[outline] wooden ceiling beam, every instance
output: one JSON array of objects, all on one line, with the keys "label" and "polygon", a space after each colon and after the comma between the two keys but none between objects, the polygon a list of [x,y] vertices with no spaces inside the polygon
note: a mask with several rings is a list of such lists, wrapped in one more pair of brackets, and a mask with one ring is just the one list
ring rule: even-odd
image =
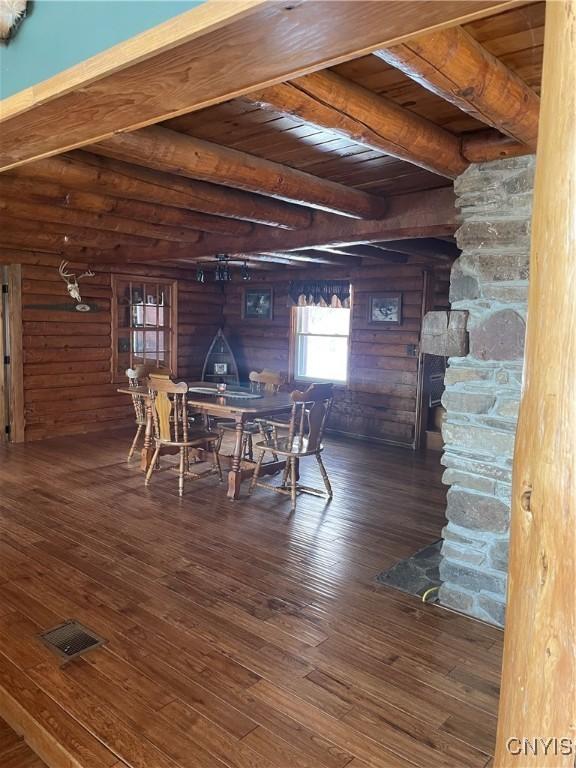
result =
[{"label": "wooden ceiling beam", "polygon": [[11,170],[10,176],[61,184],[66,187],[184,209],[196,212],[286,228],[305,228],[311,224],[313,214],[309,210],[260,196],[198,181],[194,181],[77,151],[71,156],[49,158]]},{"label": "wooden ceiling beam", "polygon": [[[273,273],[284,272],[284,268],[296,267],[297,265],[290,263],[274,263],[254,258],[247,264],[251,272],[255,270],[259,272],[275,272]],[[241,277],[236,277],[237,272],[233,271],[233,282],[245,284]]]},{"label": "wooden ceiling beam", "polygon": [[463,156],[472,163],[488,162],[493,160],[532,154],[535,150],[526,144],[518,142],[494,129],[488,129],[469,133],[461,136],[461,151]]},{"label": "wooden ceiling beam", "polygon": [[495,128],[535,151],[537,137],[540,100],[536,93],[519,77],[459,26],[436,31],[375,52],[376,56],[397,69],[421,85],[480,121]]},{"label": "wooden ceiling beam", "polygon": [[[22,251],[33,251],[93,264],[100,263],[121,265],[128,263],[144,263],[161,261],[163,265],[177,262],[180,266],[187,264],[194,269],[198,264],[215,267],[215,261],[204,256],[197,256],[193,248],[171,247],[167,244],[146,245],[135,248],[131,245],[117,244],[97,237],[93,238],[74,231],[66,237],[63,232],[47,231],[43,226],[34,231],[24,230],[15,230],[9,226],[2,226],[2,246],[10,248],[15,252]],[[294,258],[289,254],[230,254],[230,263],[240,265],[245,261],[250,263],[263,261],[271,263],[297,266],[302,264],[301,259]]]},{"label": "wooden ceiling beam", "polygon": [[362,262],[361,258],[357,256],[353,256],[346,254],[336,253],[336,251],[331,251],[323,249],[319,247],[320,248],[310,248],[299,252],[301,253],[312,254],[318,258],[322,258],[324,263],[335,264],[342,266],[354,267],[361,266]]},{"label": "wooden ceiling beam", "polygon": [[409,256],[416,256],[431,257],[440,260],[452,261],[460,255],[460,250],[456,244],[437,239],[425,238],[417,238],[413,239],[408,239],[388,241],[374,243],[375,246],[386,251],[390,250],[403,253]]},{"label": "wooden ceiling beam", "polygon": [[[237,270],[245,263],[251,269],[271,269],[269,265],[253,255],[242,255],[238,257],[230,256],[229,263],[232,270]],[[205,270],[208,278],[207,282],[211,282],[211,273],[217,265],[213,260],[188,260],[180,259],[178,262],[181,266],[187,263],[189,267],[196,269],[200,267]],[[285,260],[281,262],[278,260],[277,264],[286,264]]]},{"label": "wooden ceiling beam", "polygon": [[186,206],[198,210],[204,210],[204,206],[213,207],[215,214],[221,207],[223,217],[237,218],[259,224],[286,229],[302,229],[307,227],[313,222],[313,212],[307,208],[260,195],[208,182],[190,179],[180,175],[165,173],[145,166],[129,163],[84,151],[74,151],[70,156],[96,168],[100,171],[108,171],[169,190],[182,193],[188,201]]},{"label": "wooden ceiling beam", "polygon": [[310,250],[281,252],[283,251],[268,252],[264,255],[280,256],[285,258],[289,258],[297,262],[312,263],[343,266],[357,266],[361,263],[360,259],[346,256],[341,254],[329,253],[321,250],[311,249]]},{"label": "wooden ceiling beam", "polygon": [[[278,269],[279,267],[290,266],[294,265],[295,266],[293,262],[280,261],[274,262],[254,256],[241,260],[245,261],[250,271],[256,270],[269,271]],[[238,274],[239,261],[232,267],[233,271],[233,279],[237,282],[243,282],[241,276],[239,280],[234,276]]]},{"label": "wooden ceiling beam", "polygon": [[100,247],[80,245],[72,242],[65,242],[61,233],[57,234],[39,231],[35,233],[27,232],[14,232],[3,228],[2,235],[2,251],[9,249],[15,253],[20,251],[51,255],[55,257],[64,258],[73,261],[90,263],[94,261],[99,254],[103,254],[107,262],[115,263],[120,262],[118,252],[122,253],[122,248],[111,249],[109,244]]},{"label": "wooden ceiling beam", "polygon": [[464,171],[468,164],[461,155],[459,138],[430,121],[359,85],[329,70],[325,70],[248,95],[247,99],[255,103],[260,107],[293,116],[344,137],[353,142],[381,151],[449,178],[454,178]]},{"label": "wooden ceiling beam", "polygon": [[[328,265],[354,267],[361,264],[361,259],[319,251],[312,252],[306,251],[299,252],[291,251],[271,251],[269,252],[241,253],[227,253],[231,264],[240,264],[244,261],[261,261],[269,263],[303,267],[307,265],[313,266]],[[124,249],[116,249],[116,259],[131,261],[138,259],[155,260],[154,252],[149,250],[144,258],[142,253],[129,252]],[[206,261],[206,256],[197,256],[192,248],[186,258],[179,259],[194,265],[199,264],[207,265],[214,264],[213,260]]]},{"label": "wooden ceiling beam", "polygon": [[[272,268],[268,265],[287,266],[301,266],[300,262],[292,259],[285,255],[257,254],[229,254],[229,261],[231,268],[238,268],[246,262],[248,268]],[[150,250],[140,253],[123,249],[118,249],[113,251],[104,252],[105,257],[119,264],[140,262],[144,263],[157,261],[157,257]],[[186,264],[192,269],[203,268],[208,273],[216,267],[216,261],[204,257],[196,258],[193,253],[186,255],[182,254],[161,259],[162,265],[170,263],[170,259],[177,261],[181,268]]]},{"label": "wooden ceiling beam", "polygon": [[290,258],[292,252],[298,254],[305,250],[329,247],[335,248],[417,237],[438,237],[452,235],[458,226],[458,220],[454,206],[455,198],[452,189],[446,188],[426,192],[412,193],[390,198],[389,214],[384,221],[362,221],[335,217],[320,213],[316,215],[314,226],[302,231],[287,231],[271,228],[246,237],[220,236],[205,234],[199,242],[192,245],[172,243],[54,224],[43,225],[12,219],[2,232],[5,246],[67,254],[80,251],[85,246],[91,254],[93,250],[106,251],[110,259],[117,262],[160,261],[179,259],[193,261],[224,253],[240,258],[243,254],[276,253]]},{"label": "wooden ceiling beam", "polygon": [[62,233],[54,234],[41,231],[34,232],[11,230],[3,227],[1,239],[2,248],[8,248],[18,250],[25,250],[36,251],[40,253],[46,253],[61,254],[67,245],[63,238]]},{"label": "wooden ceiling beam", "polygon": [[399,253],[388,252],[368,245],[349,245],[338,247],[339,248],[326,247],[325,250],[331,253],[359,257],[363,259],[368,259],[391,263],[405,263],[408,259],[406,255]]},{"label": "wooden ceiling beam", "polygon": [[139,236],[69,225],[64,223],[42,222],[12,217],[0,212],[0,225],[2,232],[2,242],[12,245],[22,242],[48,242],[60,248],[73,247],[115,248],[152,249],[160,256],[168,254],[173,250],[188,251],[192,248],[196,248],[199,243],[189,244],[172,243]]},{"label": "wooden ceiling beam", "polygon": [[[245,261],[249,262],[254,261],[263,261],[263,262],[298,266],[302,266],[306,263],[311,264],[331,264],[338,263],[331,260],[326,253],[318,256],[306,253],[286,252],[277,251],[279,252],[263,252],[240,254],[228,253],[227,255],[231,264],[240,264]],[[206,257],[195,258],[191,256],[194,264],[213,265],[216,263],[212,260],[206,260]],[[347,267],[351,265],[351,259],[346,262]]]},{"label": "wooden ceiling beam", "polygon": [[452,187],[390,197],[388,214],[384,220],[372,221],[354,220],[317,213],[314,225],[306,230],[286,232],[270,228],[253,235],[240,238],[206,235],[194,249],[195,253],[209,255],[217,253],[275,251],[285,252],[327,246],[335,247],[408,238],[445,236],[453,235],[458,226],[458,218],[455,206],[455,197]]},{"label": "wooden ceiling beam", "polygon": [[286,254],[257,253],[255,254],[242,255],[236,258],[240,259],[245,257],[249,260],[250,264],[255,263],[262,263],[289,266],[297,266],[302,265],[300,261]]},{"label": "wooden ceiling beam", "polygon": [[[48,245],[38,248],[19,243],[14,245],[0,246],[0,263],[45,264],[47,259],[53,260],[57,266],[58,261],[65,258],[77,266],[81,264],[84,267],[97,265],[100,259],[101,263],[111,264],[117,261],[116,256],[108,257],[108,251],[100,251],[96,249],[83,247],[68,247],[65,252],[60,248]],[[101,259],[99,254],[104,254]]]},{"label": "wooden ceiling beam", "polygon": [[247,235],[255,229],[250,222],[202,214],[184,209],[147,202],[82,191],[68,186],[26,177],[16,177],[9,172],[0,175],[0,193],[8,198],[24,201],[33,204],[50,205],[54,207],[88,212],[92,214],[111,214],[125,218],[166,227],[209,232],[216,234]]},{"label": "wooden ceiling beam", "polygon": [[116,159],[198,180],[214,183],[290,202],[356,218],[371,219],[383,218],[387,206],[382,198],[243,152],[196,138],[160,126],[151,126],[136,132],[119,134],[90,148],[92,152]]},{"label": "wooden ceiling beam", "polygon": [[263,0],[236,0],[232,2],[209,2],[117,45],[72,68],[3,101],[0,143],[0,168],[4,168],[100,141],[120,131],[129,131],[234,98],[245,93],[367,54],[374,50],[445,25],[467,22],[518,5],[518,0],[381,0],[377,3],[363,0],[274,3]]},{"label": "wooden ceiling beam", "polygon": [[38,222],[41,229],[46,222],[68,226],[85,228],[97,232],[111,232],[132,235],[153,240],[193,243],[197,243],[201,238],[202,234],[195,230],[161,225],[103,213],[95,213],[47,204],[19,200],[3,195],[0,199],[0,213],[15,219],[23,219],[29,222]]}]

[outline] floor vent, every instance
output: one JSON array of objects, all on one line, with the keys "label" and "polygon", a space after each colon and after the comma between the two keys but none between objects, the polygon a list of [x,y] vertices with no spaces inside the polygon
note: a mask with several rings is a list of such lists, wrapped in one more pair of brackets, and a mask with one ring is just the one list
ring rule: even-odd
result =
[{"label": "floor vent", "polygon": [[45,632],[41,633],[40,638],[46,645],[64,660],[70,660],[102,645],[106,642],[104,639],[74,620],[70,620]]}]

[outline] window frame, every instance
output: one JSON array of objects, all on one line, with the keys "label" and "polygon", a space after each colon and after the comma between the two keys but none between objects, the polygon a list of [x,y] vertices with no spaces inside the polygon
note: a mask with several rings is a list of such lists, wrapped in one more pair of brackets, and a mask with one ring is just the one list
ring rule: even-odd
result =
[{"label": "window frame", "polygon": [[[349,387],[350,375],[351,341],[352,331],[353,312],[352,303],[352,290],[351,288],[350,303],[350,307],[347,307],[350,313],[350,320],[348,333],[346,337],[336,334],[302,334],[298,333],[298,310],[306,307],[292,306],[291,319],[290,348],[289,352],[290,356],[290,366],[289,364],[290,378],[295,382],[301,382],[307,384],[316,382],[321,383],[333,383],[337,387],[345,388]],[[309,377],[297,375],[297,362],[296,358],[298,350],[297,336],[310,336],[330,338],[347,338],[346,363],[346,379],[336,381],[331,378]]]},{"label": "window frame", "polygon": [[[158,285],[170,290],[170,299],[168,317],[169,325],[160,326],[156,325],[156,329],[164,328],[169,337],[169,350],[167,362],[172,373],[176,376],[177,368],[178,352],[177,347],[178,325],[178,280],[165,279],[139,275],[112,274],[111,335],[112,352],[111,357],[111,379],[112,383],[124,382],[125,376],[124,370],[119,372],[118,367],[119,353],[118,349],[119,331],[119,321],[118,302],[120,294],[120,287],[122,283],[138,284],[144,287],[154,286],[157,290]],[[133,367],[134,354],[132,333],[130,333],[130,362],[127,368]],[[130,332],[134,327],[130,325]],[[154,330],[151,326],[149,330]]]}]

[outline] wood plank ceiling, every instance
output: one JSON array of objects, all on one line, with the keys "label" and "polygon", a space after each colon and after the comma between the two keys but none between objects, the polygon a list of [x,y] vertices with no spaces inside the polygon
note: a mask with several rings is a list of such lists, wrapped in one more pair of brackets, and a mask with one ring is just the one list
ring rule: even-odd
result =
[{"label": "wood plank ceiling", "polygon": [[109,263],[163,261],[170,263],[206,261],[221,252],[263,268],[281,269],[310,264],[360,264],[363,260],[402,261],[409,258],[403,239],[424,238],[412,252],[433,260],[451,259],[458,253],[450,240],[456,226],[452,180],[472,162],[534,151],[536,142],[545,3],[533,3],[450,29],[432,33],[310,75],[110,139],[85,148],[13,168],[0,176],[2,248],[11,251],[23,249],[62,254],[71,260]]}]

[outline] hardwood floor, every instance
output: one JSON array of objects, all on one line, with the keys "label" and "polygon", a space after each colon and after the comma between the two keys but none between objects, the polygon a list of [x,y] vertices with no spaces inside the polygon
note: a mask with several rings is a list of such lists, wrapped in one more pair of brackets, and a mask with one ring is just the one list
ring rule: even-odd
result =
[{"label": "hardwood floor", "polygon": [[30,748],[24,741],[4,720],[0,719],[0,765],[3,768],[46,768],[45,764],[32,752]]},{"label": "hardwood floor", "polygon": [[[333,502],[301,496],[294,516],[284,498],[259,489],[252,498],[231,502],[213,477],[186,484],[184,499],[178,500],[176,476],[163,472],[146,491],[136,461],[129,466],[124,459],[132,432],[58,439],[0,449],[0,714],[24,731],[31,746],[51,768],[359,768],[481,768],[489,763],[494,743],[502,637],[501,631],[375,584],[374,577],[380,571],[439,537],[444,517],[439,457],[330,438],[324,455],[335,493]],[[39,631],[74,617],[108,639],[107,645],[65,666],[36,639]],[[303,462],[303,477],[316,468]]]}]

